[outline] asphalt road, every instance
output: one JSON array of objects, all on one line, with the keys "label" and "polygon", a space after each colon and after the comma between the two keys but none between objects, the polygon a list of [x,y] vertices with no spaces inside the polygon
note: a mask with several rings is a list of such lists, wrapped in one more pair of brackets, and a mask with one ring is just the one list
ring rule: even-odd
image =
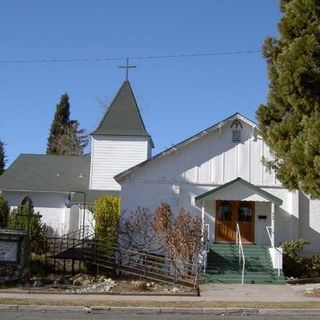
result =
[{"label": "asphalt road", "polygon": [[249,316],[241,315],[221,315],[199,314],[132,314],[121,314],[106,312],[108,313],[97,314],[93,314],[74,312],[76,313],[66,312],[35,312],[29,311],[25,312],[17,311],[9,311],[1,310],[0,315],[0,319],[7,320],[71,320],[75,319],[80,320],[149,320],[218,320],[239,320],[240,318],[244,320],[312,320],[317,319],[317,316],[307,315],[247,315]]}]

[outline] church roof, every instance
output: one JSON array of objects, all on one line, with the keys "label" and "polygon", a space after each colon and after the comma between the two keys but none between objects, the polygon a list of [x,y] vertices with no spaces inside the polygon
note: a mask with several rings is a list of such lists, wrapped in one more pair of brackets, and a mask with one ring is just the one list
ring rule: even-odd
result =
[{"label": "church roof", "polygon": [[144,124],[135,98],[130,84],[128,80],[125,80],[116,95],[103,118],[98,127],[91,135],[105,135],[128,136],[137,136],[148,137],[152,145],[153,145],[151,138],[147,131]]},{"label": "church roof", "polygon": [[[116,194],[103,190],[89,190],[90,161],[91,159],[90,155],[76,156],[49,155],[35,154],[20,154],[16,160],[11,165],[0,177],[0,191],[35,192],[52,192],[57,193],[76,192],[86,192],[86,203],[93,203],[100,195],[111,194]],[[73,196],[72,201],[76,203],[83,203],[83,198],[82,194],[76,193]]]},{"label": "church roof", "polygon": [[52,155],[30,154],[20,154],[16,160],[11,165],[0,177],[0,191],[16,191],[67,192],[76,190],[79,191],[88,191],[90,168],[90,156],[70,156]]}]

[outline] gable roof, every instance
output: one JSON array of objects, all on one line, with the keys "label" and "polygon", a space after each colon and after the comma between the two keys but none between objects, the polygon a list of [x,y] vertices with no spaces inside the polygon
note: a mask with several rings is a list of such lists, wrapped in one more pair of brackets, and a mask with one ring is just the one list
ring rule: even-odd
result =
[{"label": "gable roof", "polygon": [[152,139],[146,130],[135,98],[130,84],[128,80],[125,80],[116,95],[109,107],[98,127],[91,135],[105,135],[128,136],[137,136],[148,137],[153,147]]},{"label": "gable roof", "polygon": [[[235,179],[203,194],[196,197],[195,198],[195,202],[197,203],[202,200],[208,198],[206,199],[210,198],[214,199],[215,195],[218,195],[219,192],[221,197],[221,194],[231,188],[235,185],[239,186],[240,185],[251,191],[253,193],[261,197],[266,200],[275,204],[279,206],[282,205],[283,201],[279,198],[273,195],[259,187],[254,185],[243,179],[239,177]],[[242,200],[240,199],[232,199],[235,200]],[[225,200],[221,198],[222,199],[217,199],[220,200]]]},{"label": "gable roof", "polygon": [[167,149],[151,158],[139,164],[120,173],[113,178],[119,183],[128,175],[139,168],[150,162],[159,158],[161,158],[170,154],[173,152],[178,150],[193,142],[206,135],[213,131],[217,130],[229,122],[237,119],[241,120],[256,129],[257,124],[239,113],[235,113],[229,117],[200,132]]},{"label": "gable roof", "polygon": [[88,190],[90,169],[90,156],[71,156],[51,155],[29,154],[21,154],[0,177],[0,191],[37,191],[42,192],[47,191],[52,192],[67,192],[75,190],[84,191]]}]

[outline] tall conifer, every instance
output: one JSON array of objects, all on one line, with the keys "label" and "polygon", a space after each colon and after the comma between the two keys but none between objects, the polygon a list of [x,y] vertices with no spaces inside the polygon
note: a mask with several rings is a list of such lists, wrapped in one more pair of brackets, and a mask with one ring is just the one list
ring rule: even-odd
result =
[{"label": "tall conifer", "polygon": [[320,199],[320,26],[320,0],[280,0],[280,7],[283,14],[278,26],[280,39],[266,38],[263,48],[263,54],[267,62],[269,81],[269,93],[266,105],[260,105],[257,114],[262,136],[274,153],[274,159],[265,159],[265,163],[271,168],[275,170],[277,178],[281,181],[284,186],[290,189],[300,189],[312,197]]},{"label": "tall conifer", "polygon": [[5,155],[4,144],[0,139],[0,175],[2,175],[5,170],[6,157]]},{"label": "tall conifer", "polygon": [[49,137],[48,136],[47,154],[68,155],[76,155],[83,154],[84,149],[88,143],[88,138],[83,129],[79,129],[79,122],[76,120],[70,120],[70,110],[69,97],[67,93],[66,93],[61,96],[60,103],[56,106],[56,110],[53,121],[51,127]]}]

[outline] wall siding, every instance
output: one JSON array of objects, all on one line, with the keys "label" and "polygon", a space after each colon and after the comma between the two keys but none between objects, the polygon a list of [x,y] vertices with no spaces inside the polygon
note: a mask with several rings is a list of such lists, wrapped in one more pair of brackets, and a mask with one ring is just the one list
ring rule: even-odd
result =
[{"label": "wall siding", "polygon": [[92,151],[91,164],[90,185],[90,189],[95,190],[121,190],[120,185],[112,178],[117,174],[147,159],[149,152],[149,143],[147,138],[131,137],[118,137],[96,136],[92,138]]},{"label": "wall siding", "polygon": [[39,193],[33,192],[2,192],[9,205],[11,209],[19,207],[23,199],[27,194],[31,199],[34,207],[34,211],[40,213],[42,217],[42,221],[46,224],[51,227],[59,234],[69,233],[69,225],[74,225],[74,220],[77,222],[78,218],[75,214],[69,218],[70,213],[70,209],[66,209],[64,202],[67,194],[63,194],[44,192]]},{"label": "wall siding", "polygon": [[[320,220],[317,216],[311,215],[302,232],[298,223],[301,213],[297,209],[300,204],[299,192],[291,192],[283,188],[280,183],[276,180],[273,172],[269,172],[262,164],[262,157],[272,158],[272,154],[259,136],[253,135],[253,127],[243,121],[242,138],[240,143],[233,143],[230,123],[226,123],[222,128],[206,134],[202,137],[173,152],[157,158],[147,163],[140,169],[135,170],[122,184],[122,212],[129,212],[141,205],[153,210],[163,201],[168,202],[177,213],[181,207],[196,215],[201,215],[201,209],[195,205],[194,198],[199,195],[239,177],[251,183],[260,187],[283,200],[283,204],[276,208],[276,224],[275,239],[277,244],[289,239],[298,239],[301,234],[310,238],[308,232],[313,229],[312,237],[314,249],[314,240],[319,240]],[[257,201],[256,206],[256,224],[255,235],[256,243],[266,245],[270,244],[265,227],[271,223],[271,203]],[[214,241],[215,221],[215,202],[205,201],[205,223],[210,224],[210,240]],[[306,200],[303,207],[307,211],[316,211],[320,206],[319,202],[310,205],[310,201]],[[266,215],[268,219],[259,221],[257,217],[260,214]],[[179,196],[172,191],[177,190],[179,185]]]},{"label": "wall siding", "polygon": [[227,125],[221,129],[207,134],[193,143],[191,143],[183,148],[165,156],[157,159],[145,165],[142,170],[138,170],[137,179],[162,181],[164,180],[195,184],[212,184],[217,185],[226,183],[238,177],[241,177],[249,182],[259,186],[267,185],[268,186],[281,185],[276,179],[273,172],[269,172],[262,163],[262,156],[272,157],[268,148],[260,138],[256,139],[252,134],[252,127],[243,122],[242,139],[240,143],[236,143],[232,142],[232,129]]}]

